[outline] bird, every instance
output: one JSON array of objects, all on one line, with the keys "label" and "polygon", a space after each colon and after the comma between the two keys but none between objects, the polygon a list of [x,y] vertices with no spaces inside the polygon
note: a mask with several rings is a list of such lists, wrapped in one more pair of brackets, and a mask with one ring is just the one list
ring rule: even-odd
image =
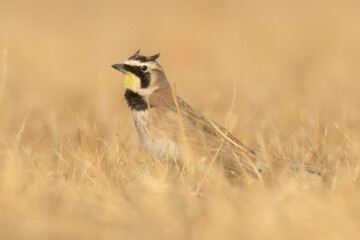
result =
[{"label": "bird", "polygon": [[[131,112],[142,146],[150,156],[161,161],[174,162],[187,171],[198,171],[217,165],[223,169],[227,177],[238,177],[246,173],[261,179],[262,163],[259,159],[258,152],[246,146],[222,126],[202,114],[177,95],[168,80],[162,67],[157,61],[160,55],[147,56],[141,55],[140,50],[122,63],[111,66],[124,74],[124,80],[125,92],[124,97]],[[314,167],[308,166],[308,171],[314,171]]]}]

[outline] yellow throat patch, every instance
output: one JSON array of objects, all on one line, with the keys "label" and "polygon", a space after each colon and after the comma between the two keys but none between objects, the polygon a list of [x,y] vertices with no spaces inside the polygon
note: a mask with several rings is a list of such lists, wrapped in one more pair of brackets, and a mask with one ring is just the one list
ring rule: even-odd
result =
[{"label": "yellow throat patch", "polygon": [[126,73],[124,77],[124,82],[125,88],[130,89],[134,91],[137,91],[140,87],[140,80],[137,76],[132,73]]}]

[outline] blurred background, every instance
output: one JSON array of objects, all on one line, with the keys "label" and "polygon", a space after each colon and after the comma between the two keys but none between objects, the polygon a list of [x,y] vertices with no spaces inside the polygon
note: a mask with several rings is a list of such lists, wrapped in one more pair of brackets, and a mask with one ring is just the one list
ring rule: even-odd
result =
[{"label": "blurred background", "polygon": [[[170,81],[176,83],[178,94],[197,108],[223,123],[225,112],[230,109],[233,92],[236,87],[235,113],[241,115],[240,119],[270,116],[278,121],[285,118],[298,118],[302,111],[309,110],[318,117],[333,121],[338,120],[345,111],[356,111],[359,90],[360,62],[360,27],[357,23],[360,4],[355,1],[262,1],[258,2],[240,1],[136,1],[132,2],[114,1],[2,1],[0,13],[1,50],[7,49],[7,58],[0,61],[7,64],[6,84],[3,90],[1,113],[2,128],[11,131],[18,129],[25,115],[31,110],[32,119],[39,124],[74,118],[74,111],[89,122],[107,125],[109,119],[124,119],[128,114],[123,99],[122,75],[112,69],[110,65],[123,61],[140,48],[145,55],[161,53],[159,61],[163,66]],[[256,120],[255,127],[260,128],[261,122]]]},{"label": "blurred background", "polygon": [[[107,145],[117,136],[131,159],[138,159],[136,152],[141,149],[131,115],[123,99],[122,75],[109,66],[122,62],[140,49],[143,55],[161,54],[158,61],[179,95],[194,107],[231,130],[239,139],[252,146],[261,145],[265,149],[277,148],[277,152],[306,158],[312,150],[332,165],[337,160],[358,166],[360,135],[360,2],[351,0],[285,1],[119,1],[46,0],[20,1],[0,0],[0,145],[1,179],[0,207],[6,236],[12,236],[12,230],[20,229],[18,239],[26,239],[30,236],[97,237],[112,236],[112,224],[118,223],[121,211],[127,212],[131,207],[118,208],[116,203],[128,193],[125,187],[113,190],[114,195],[106,209],[98,206],[103,214],[92,214],[91,210],[98,196],[109,192],[98,190],[105,188],[104,182],[116,185],[115,177],[99,181],[95,192],[91,181],[84,192],[82,179],[91,176],[99,176],[99,172],[83,176],[82,163],[92,163],[91,159],[104,153]],[[343,198],[335,198],[323,208],[317,208],[324,200],[322,194],[314,204],[308,202],[304,211],[309,214],[297,220],[291,213],[299,214],[297,208],[315,193],[311,191],[294,201],[279,213],[266,207],[256,210],[258,205],[272,200],[273,192],[265,190],[257,195],[237,195],[236,199],[259,199],[253,206],[254,215],[244,209],[233,209],[240,203],[233,199],[220,201],[232,213],[240,211],[241,215],[226,214],[225,222],[241,221],[245,226],[253,226],[257,214],[267,213],[265,222],[258,224],[258,233],[237,232],[239,236],[260,238],[272,228],[270,237],[296,236],[305,228],[309,234],[314,228],[309,222],[326,220],[326,213],[336,206],[354,206]],[[208,218],[199,211],[194,215],[184,215],[175,211],[169,217],[171,222],[177,217],[179,225],[198,221],[203,233],[189,234],[195,238],[216,236],[210,226],[217,226],[216,216],[209,222],[201,221]],[[330,225],[318,225],[323,231],[329,226],[342,228],[329,234],[329,239],[335,239],[349,228],[355,233],[354,220],[360,216],[346,215],[349,211],[340,207],[332,216]],[[158,236],[144,226],[153,226],[154,214],[141,221],[144,212],[133,213],[132,224],[152,236]],[[69,165],[59,172],[58,159],[67,148]],[[77,176],[67,188],[60,184],[61,174]],[[220,226],[217,234],[235,232],[236,225]],[[91,151],[82,156],[83,137],[87,139]],[[78,213],[76,201],[85,202],[86,214]],[[47,225],[46,219],[55,219],[64,229]],[[180,236],[187,231],[176,230],[160,236]],[[335,219],[344,217],[348,224],[337,227]],[[350,176],[350,184],[357,183],[358,167],[354,174]],[[359,193],[350,191],[343,195],[358,199]],[[280,231],[286,222],[291,226],[286,233]],[[22,159],[13,169],[10,159]],[[291,187],[285,186],[279,193],[282,197]],[[56,208],[63,206],[67,215],[60,214]],[[52,229],[44,235],[40,235],[42,227]],[[100,229],[84,230],[99,223]],[[73,226],[71,218],[82,223]],[[18,189],[29,189],[26,196]],[[177,205],[168,208],[168,212],[177,209]],[[78,153],[77,158],[71,158],[73,152]],[[27,183],[35,181],[32,189]],[[43,204],[49,208],[42,212]],[[193,208],[198,202],[189,204]],[[42,182],[49,184],[42,188]]]}]

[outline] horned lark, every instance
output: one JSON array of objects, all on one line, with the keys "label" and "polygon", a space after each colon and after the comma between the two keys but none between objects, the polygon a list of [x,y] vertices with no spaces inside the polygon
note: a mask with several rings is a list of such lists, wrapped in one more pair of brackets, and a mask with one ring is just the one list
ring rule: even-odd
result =
[{"label": "horned lark", "polygon": [[196,165],[200,163],[210,164],[215,163],[220,163],[227,172],[238,174],[244,170],[253,173],[258,174],[257,169],[253,163],[255,153],[244,145],[221,126],[215,122],[207,118],[173,93],[172,89],[160,64],[156,61],[159,57],[159,54],[152,56],[144,56],[139,54],[139,50],[122,64],[114,64],[112,67],[124,73],[125,95],[125,99],[131,110],[135,125],[143,147],[150,155],[161,160],[172,160],[180,162],[184,165],[191,166],[189,159],[195,159]]}]

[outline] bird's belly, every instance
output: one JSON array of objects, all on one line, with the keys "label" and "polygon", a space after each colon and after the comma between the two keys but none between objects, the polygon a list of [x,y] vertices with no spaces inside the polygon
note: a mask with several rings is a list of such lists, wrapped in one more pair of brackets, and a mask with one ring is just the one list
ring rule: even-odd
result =
[{"label": "bird's belly", "polygon": [[156,157],[160,159],[179,159],[180,150],[178,144],[172,140],[166,135],[159,131],[151,121],[149,112],[147,111],[132,111],[133,116],[135,124],[137,130],[143,147],[149,155]]}]

